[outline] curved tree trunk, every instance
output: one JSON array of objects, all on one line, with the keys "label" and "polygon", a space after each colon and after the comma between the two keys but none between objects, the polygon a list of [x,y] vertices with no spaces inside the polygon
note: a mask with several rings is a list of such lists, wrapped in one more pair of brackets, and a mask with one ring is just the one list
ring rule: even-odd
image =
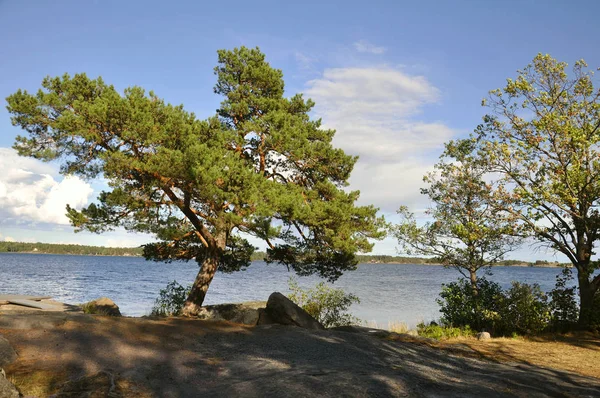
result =
[{"label": "curved tree trunk", "polygon": [[207,257],[202,264],[201,268],[196,277],[182,310],[182,314],[186,316],[192,316],[197,314],[204,301],[209,286],[212,281],[217,270],[220,256],[216,252]]},{"label": "curved tree trunk", "polygon": [[214,246],[209,248],[208,254],[205,258],[192,286],[191,290],[182,309],[182,314],[185,316],[193,316],[197,314],[202,306],[204,300],[208,289],[213,279],[218,268],[219,262],[224,252],[226,244],[226,234],[222,233],[213,242]]}]

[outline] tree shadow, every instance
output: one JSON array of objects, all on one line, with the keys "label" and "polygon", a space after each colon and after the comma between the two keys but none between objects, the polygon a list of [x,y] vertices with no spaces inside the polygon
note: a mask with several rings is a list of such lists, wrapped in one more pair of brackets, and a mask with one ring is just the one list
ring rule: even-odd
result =
[{"label": "tree shadow", "polygon": [[0,329],[21,357],[6,369],[8,374],[18,374],[39,369],[67,370],[72,378],[107,371],[148,390],[151,396],[176,397],[209,395],[228,397],[242,395],[252,397],[308,396],[355,397],[380,396],[566,396],[597,395],[600,384],[598,380],[526,364],[510,365],[457,355],[411,341],[395,341],[357,333],[338,331],[312,331],[288,326],[272,325],[249,327],[222,322],[175,318],[166,320],[73,316],[66,314],[66,321],[51,328],[15,329]]}]

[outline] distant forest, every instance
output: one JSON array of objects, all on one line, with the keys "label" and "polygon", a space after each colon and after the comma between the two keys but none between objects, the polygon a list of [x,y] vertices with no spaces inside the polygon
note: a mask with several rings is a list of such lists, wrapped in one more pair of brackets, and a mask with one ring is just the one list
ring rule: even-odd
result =
[{"label": "distant forest", "polygon": [[[92,246],[68,244],[29,243],[21,242],[0,242],[0,253],[30,253],[51,254],[74,255],[117,256],[142,256],[143,247],[124,248]],[[402,256],[379,255],[358,255],[357,257],[360,263],[393,264],[410,264],[439,265],[439,261],[434,258],[408,257]],[[569,265],[541,260],[533,262],[528,262],[517,260],[503,260],[496,265],[513,266],[549,267]],[[266,253],[258,251],[252,255],[252,261],[259,261],[264,260]]]},{"label": "distant forest", "polygon": [[55,254],[72,255],[88,255],[111,256],[142,256],[142,247],[128,248],[118,248],[95,246],[90,246],[70,244],[27,243],[20,242],[0,242],[0,252],[25,253]]}]

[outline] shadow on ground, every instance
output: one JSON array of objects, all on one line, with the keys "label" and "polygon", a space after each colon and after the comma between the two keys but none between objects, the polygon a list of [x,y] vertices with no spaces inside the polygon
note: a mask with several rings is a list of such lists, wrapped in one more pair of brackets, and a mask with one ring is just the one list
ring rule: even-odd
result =
[{"label": "shadow on ground", "polygon": [[124,396],[185,397],[189,396],[302,397],[308,396],[355,397],[435,396],[440,397],[494,397],[507,396],[538,397],[596,396],[600,395],[600,380],[522,363],[506,364],[460,355],[408,341],[395,341],[357,333],[337,331],[313,331],[278,325],[247,327],[227,323],[184,319],[155,320],[143,319],[97,317],[61,313],[52,321],[12,319],[6,315],[0,316],[0,333],[10,341],[19,354],[19,359],[6,369],[8,375],[17,378],[36,371],[54,371],[72,378],[106,373],[130,384],[116,392]]}]

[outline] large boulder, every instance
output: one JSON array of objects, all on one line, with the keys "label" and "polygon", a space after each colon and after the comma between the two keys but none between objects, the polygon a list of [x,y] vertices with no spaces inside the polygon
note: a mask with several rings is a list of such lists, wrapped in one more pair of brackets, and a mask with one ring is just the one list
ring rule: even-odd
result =
[{"label": "large boulder", "polygon": [[16,353],[8,341],[4,337],[0,336],[0,368],[5,366],[13,362],[18,358]]},{"label": "large boulder", "polygon": [[[270,322],[285,325],[292,325],[308,329],[316,329],[321,330],[325,327],[300,307],[294,303],[284,295],[278,292],[274,292],[269,296],[265,310],[265,318],[268,317]],[[259,323],[265,324],[268,322],[261,322],[259,319]]]},{"label": "large boulder", "polygon": [[259,318],[259,311],[263,309],[266,305],[266,302],[262,301],[253,301],[251,302],[247,302],[232,304],[224,304],[205,306],[201,308],[197,315],[201,319],[223,320],[248,325],[257,325]]},{"label": "large boulder", "polygon": [[22,396],[15,386],[8,380],[6,379],[4,371],[0,368],[0,398],[18,398],[22,397]]},{"label": "large boulder", "polygon": [[82,305],[82,308],[85,313],[112,316],[121,316],[120,310],[118,306],[110,299],[105,297],[100,298],[89,302]]}]

